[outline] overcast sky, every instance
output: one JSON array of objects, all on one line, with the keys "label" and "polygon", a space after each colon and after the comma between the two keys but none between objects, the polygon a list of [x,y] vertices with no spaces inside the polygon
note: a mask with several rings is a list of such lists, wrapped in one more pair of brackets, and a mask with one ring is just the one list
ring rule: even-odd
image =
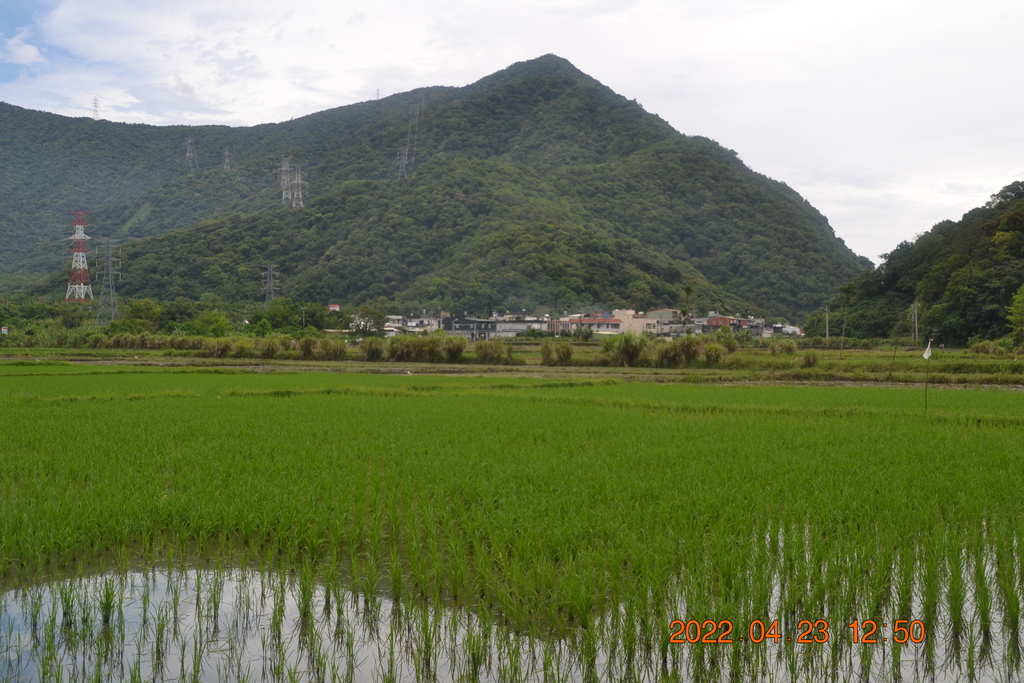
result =
[{"label": "overcast sky", "polygon": [[0,101],[70,116],[92,116],[95,97],[103,118],[125,122],[247,125],[291,119],[313,112],[430,85],[463,86],[514,63],[553,52],[687,134],[708,136],[735,151],[752,169],[789,184],[817,207],[851,248],[873,260],[944,219],[956,219],[1010,182],[1024,179],[1024,2],[1017,0],[533,0],[2,0],[0,7]]}]

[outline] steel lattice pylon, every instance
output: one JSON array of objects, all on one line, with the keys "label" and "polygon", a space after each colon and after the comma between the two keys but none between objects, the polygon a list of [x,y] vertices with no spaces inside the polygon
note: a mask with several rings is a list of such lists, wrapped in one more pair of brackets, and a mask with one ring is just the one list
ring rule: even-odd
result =
[{"label": "steel lattice pylon", "polygon": [[71,250],[72,256],[72,262],[66,296],[66,300],[86,301],[93,298],[92,288],[88,268],[87,256],[88,251],[85,246],[85,240],[92,239],[84,233],[84,228],[88,225],[85,221],[84,217],[87,212],[83,211],[74,211],[75,221],[70,225],[75,229],[75,233],[70,239],[75,241]]}]

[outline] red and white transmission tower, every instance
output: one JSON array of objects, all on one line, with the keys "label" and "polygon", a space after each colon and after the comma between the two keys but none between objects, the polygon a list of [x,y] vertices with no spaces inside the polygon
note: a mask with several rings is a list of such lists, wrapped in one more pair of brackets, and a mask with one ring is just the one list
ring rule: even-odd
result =
[{"label": "red and white transmission tower", "polygon": [[92,239],[84,233],[84,228],[88,225],[85,221],[84,217],[87,212],[83,211],[74,211],[75,220],[70,226],[75,228],[75,233],[70,239],[75,242],[71,250],[72,256],[72,263],[66,296],[66,300],[86,301],[93,299],[92,288],[88,269],[87,256],[88,251],[85,246],[85,240]]}]

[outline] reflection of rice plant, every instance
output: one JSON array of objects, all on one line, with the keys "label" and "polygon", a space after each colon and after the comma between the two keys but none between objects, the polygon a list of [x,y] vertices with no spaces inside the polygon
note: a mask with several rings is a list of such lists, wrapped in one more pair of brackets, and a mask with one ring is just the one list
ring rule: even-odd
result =
[{"label": "reflection of rice plant", "polygon": [[101,621],[104,628],[109,628],[115,607],[119,604],[122,594],[120,588],[117,584],[115,577],[108,576],[103,579],[100,602]]}]

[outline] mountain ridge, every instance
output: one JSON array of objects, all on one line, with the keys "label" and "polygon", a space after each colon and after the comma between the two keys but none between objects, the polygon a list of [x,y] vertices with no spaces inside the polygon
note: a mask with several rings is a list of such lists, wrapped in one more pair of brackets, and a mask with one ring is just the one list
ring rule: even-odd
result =
[{"label": "mountain ridge", "polygon": [[[142,238],[126,246],[122,292],[127,296],[193,297],[209,290],[229,300],[259,301],[260,267],[280,262],[287,292],[296,298],[446,308],[623,306],[641,308],[690,304],[800,319],[870,263],[846,248],[823,216],[788,186],[748,169],[734,152],[706,138],[686,136],[555,55],[512,65],[463,88],[426,87],[378,100],[331,109],[282,123],[240,128],[218,126],[152,127],[77,119],[65,129],[54,119],[27,117],[36,134],[21,139],[30,154],[22,169],[30,178],[45,174],[33,149],[52,135],[51,146],[81,160],[64,185],[51,178],[53,193],[68,209],[91,208],[94,237]],[[63,276],[54,238],[21,248],[29,253],[14,266],[0,266],[0,288],[51,292]],[[283,156],[290,156],[307,172],[310,191],[304,210],[283,208],[275,173]],[[28,199],[9,172],[0,175],[0,186],[12,200],[11,224],[55,219],[55,211]],[[200,173],[189,176],[183,162],[185,137],[191,137],[200,153]],[[228,172],[205,160],[222,147],[230,147],[235,166]],[[17,112],[0,107],[0,145],[7,147],[13,136],[5,126]],[[397,159],[404,149],[408,160],[402,175]],[[114,172],[133,163],[131,178]]]}]

